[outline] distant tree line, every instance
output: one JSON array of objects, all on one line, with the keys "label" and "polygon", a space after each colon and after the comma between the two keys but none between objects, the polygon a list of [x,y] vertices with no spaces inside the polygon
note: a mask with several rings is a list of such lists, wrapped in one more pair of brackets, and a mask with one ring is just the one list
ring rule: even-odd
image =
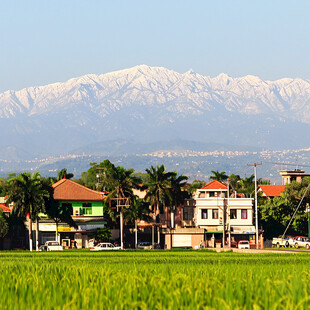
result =
[{"label": "distant tree line", "polygon": [[[152,166],[143,173],[115,165],[108,160],[98,163],[91,163],[89,169],[81,174],[80,179],[73,179],[74,175],[65,168],[59,171],[56,177],[43,177],[38,173],[23,173],[19,175],[11,174],[5,179],[0,178],[0,196],[8,196],[7,203],[14,202],[14,208],[9,219],[0,210],[0,239],[9,234],[14,235],[14,225],[20,225],[27,219],[30,227],[29,236],[30,242],[32,242],[32,222],[38,221],[40,214],[44,213],[56,222],[56,228],[60,222],[65,222],[72,226],[76,225],[71,217],[72,209],[65,205],[61,205],[53,199],[53,189],[52,184],[63,178],[67,178],[93,189],[106,192],[107,198],[104,204],[104,215],[110,227],[116,219],[115,198],[129,198],[130,204],[123,212],[125,223],[135,225],[138,220],[150,220],[150,212],[158,217],[165,207],[172,211],[186,199],[192,197],[195,192],[207,183],[203,180],[195,180],[188,184],[188,178],[175,172],[167,171],[164,165]],[[310,178],[304,178],[302,183],[294,182],[286,187],[285,191],[281,196],[268,200],[259,195],[259,222],[267,238],[283,233],[285,228],[291,217],[307,186],[310,182]],[[228,177],[225,171],[211,171],[210,179],[227,183],[229,178],[230,194],[241,193],[246,197],[254,197],[254,175],[242,178],[238,175],[232,174]],[[310,194],[306,193],[303,203],[289,231],[290,234],[307,234],[307,215],[304,211],[306,204],[310,202]],[[133,194],[133,189],[147,189],[147,193],[143,201]],[[98,231],[97,238],[103,240],[109,233],[102,231]],[[270,184],[270,181],[259,179],[257,184]]]}]

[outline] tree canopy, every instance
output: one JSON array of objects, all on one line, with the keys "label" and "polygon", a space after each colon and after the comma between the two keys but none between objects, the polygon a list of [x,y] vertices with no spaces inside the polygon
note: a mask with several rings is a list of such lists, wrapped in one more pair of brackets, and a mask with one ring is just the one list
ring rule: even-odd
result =
[{"label": "tree canopy", "polygon": [[[266,237],[269,238],[283,234],[285,229],[289,222],[302,197],[305,193],[306,189],[310,182],[310,178],[307,177],[303,179],[302,183],[297,182],[293,182],[287,185],[284,193],[281,193],[281,197],[274,197],[273,199],[261,201],[259,208],[261,220],[261,223],[265,232]],[[300,235],[308,235],[308,227],[307,214],[305,211],[307,203],[310,203],[310,191],[308,190],[302,203],[291,225],[288,230],[287,234]]]},{"label": "tree canopy", "polygon": [[220,172],[217,170],[218,171],[211,170],[212,175],[210,177],[211,180],[216,180],[221,182],[227,180],[228,176],[227,176],[225,171]]}]

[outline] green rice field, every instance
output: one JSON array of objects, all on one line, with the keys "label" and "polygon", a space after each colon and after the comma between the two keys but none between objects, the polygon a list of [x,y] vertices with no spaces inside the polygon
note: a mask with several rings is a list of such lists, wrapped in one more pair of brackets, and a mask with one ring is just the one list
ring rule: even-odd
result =
[{"label": "green rice field", "polygon": [[55,253],[0,252],[0,309],[6,309],[310,309],[310,254],[304,253],[285,254],[281,253],[259,254],[219,253],[202,250],[198,251],[136,251],[98,252],[79,251]]}]

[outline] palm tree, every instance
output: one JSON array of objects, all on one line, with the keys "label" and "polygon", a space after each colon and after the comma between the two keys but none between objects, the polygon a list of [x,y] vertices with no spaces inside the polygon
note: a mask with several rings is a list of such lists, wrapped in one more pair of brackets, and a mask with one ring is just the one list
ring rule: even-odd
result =
[{"label": "palm tree", "polygon": [[243,193],[245,196],[246,197],[251,198],[253,193],[255,192],[254,175],[253,173],[250,177],[246,177],[240,180],[240,184],[241,188],[240,187],[239,192]]},{"label": "palm tree", "polygon": [[218,170],[216,171],[211,170],[211,173],[214,175],[210,176],[210,179],[220,181],[220,182],[224,181],[229,177],[224,173],[226,173],[225,171],[219,172]]},{"label": "palm tree", "polygon": [[152,206],[153,212],[157,217],[163,210],[164,205],[171,201],[171,186],[170,179],[175,174],[172,172],[166,172],[164,165],[158,166],[157,167],[151,166],[150,169],[145,169],[148,174],[148,178],[147,185],[148,191],[145,197],[146,201],[150,202]]},{"label": "palm tree", "polygon": [[189,196],[187,191],[184,190],[184,187],[187,183],[188,177],[183,175],[181,175],[177,176],[177,173],[175,173],[171,176],[170,180],[171,188],[171,203],[170,207],[171,215],[171,228],[174,228],[174,213],[177,206],[183,203],[185,199]]},{"label": "palm tree", "polygon": [[134,221],[135,227],[135,248],[137,248],[137,232],[138,234],[137,221],[140,220],[148,221],[152,218],[149,215],[150,211],[149,206],[149,204],[144,201],[136,196],[133,196],[130,202],[130,207],[125,209],[124,210],[124,217],[125,221],[131,222]]},{"label": "palm tree", "polygon": [[70,173],[68,173],[66,168],[64,168],[59,171],[57,171],[57,181],[58,181],[64,178],[69,179],[73,178],[74,176],[74,174]]},{"label": "palm tree", "polygon": [[133,188],[139,188],[140,179],[133,175],[134,173],[134,169],[128,169],[128,170],[121,166],[114,166],[109,160],[105,160],[103,180],[103,184],[107,184],[107,188],[109,192],[107,199],[108,200],[112,198],[130,198],[133,194]]},{"label": "palm tree", "polygon": [[[128,169],[128,170],[121,166],[116,166],[109,161],[110,160],[105,160],[103,164],[103,182],[106,186],[109,191],[106,201],[110,202],[115,198],[120,201],[124,204],[126,199],[130,200],[133,195],[133,188],[139,188],[140,179],[133,175],[134,173],[134,169]],[[121,238],[121,242],[122,244],[123,233],[122,235],[123,225],[123,211],[121,206],[120,212]]]},{"label": "palm tree", "polygon": [[36,219],[37,223],[36,230],[36,248],[38,251],[38,213],[44,211],[44,199],[50,194],[43,188],[39,172],[32,175],[28,173],[22,173],[20,176],[10,181],[9,193],[8,202],[14,202],[13,213],[18,216],[24,218],[29,214],[29,248],[32,252],[32,220]]}]

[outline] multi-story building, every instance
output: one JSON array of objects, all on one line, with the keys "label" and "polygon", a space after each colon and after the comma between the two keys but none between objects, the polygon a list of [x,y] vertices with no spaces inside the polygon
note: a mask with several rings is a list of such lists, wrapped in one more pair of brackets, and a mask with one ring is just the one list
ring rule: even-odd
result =
[{"label": "multi-story building", "polygon": [[196,192],[195,199],[195,204],[196,208],[195,213],[195,224],[197,228],[203,228],[205,231],[205,242],[207,246],[213,247],[217,244],[223,244],[223,237],[225,236],[225,245],[234,245],[240,240],[249,240],[251,244],[255,244],[255,227],[253,224],[253,198],[243,198],[242,195],[234,194],[233,196],[229,196],[228,191],[228,187],[219,181],[214,180],[210,182]]}]

